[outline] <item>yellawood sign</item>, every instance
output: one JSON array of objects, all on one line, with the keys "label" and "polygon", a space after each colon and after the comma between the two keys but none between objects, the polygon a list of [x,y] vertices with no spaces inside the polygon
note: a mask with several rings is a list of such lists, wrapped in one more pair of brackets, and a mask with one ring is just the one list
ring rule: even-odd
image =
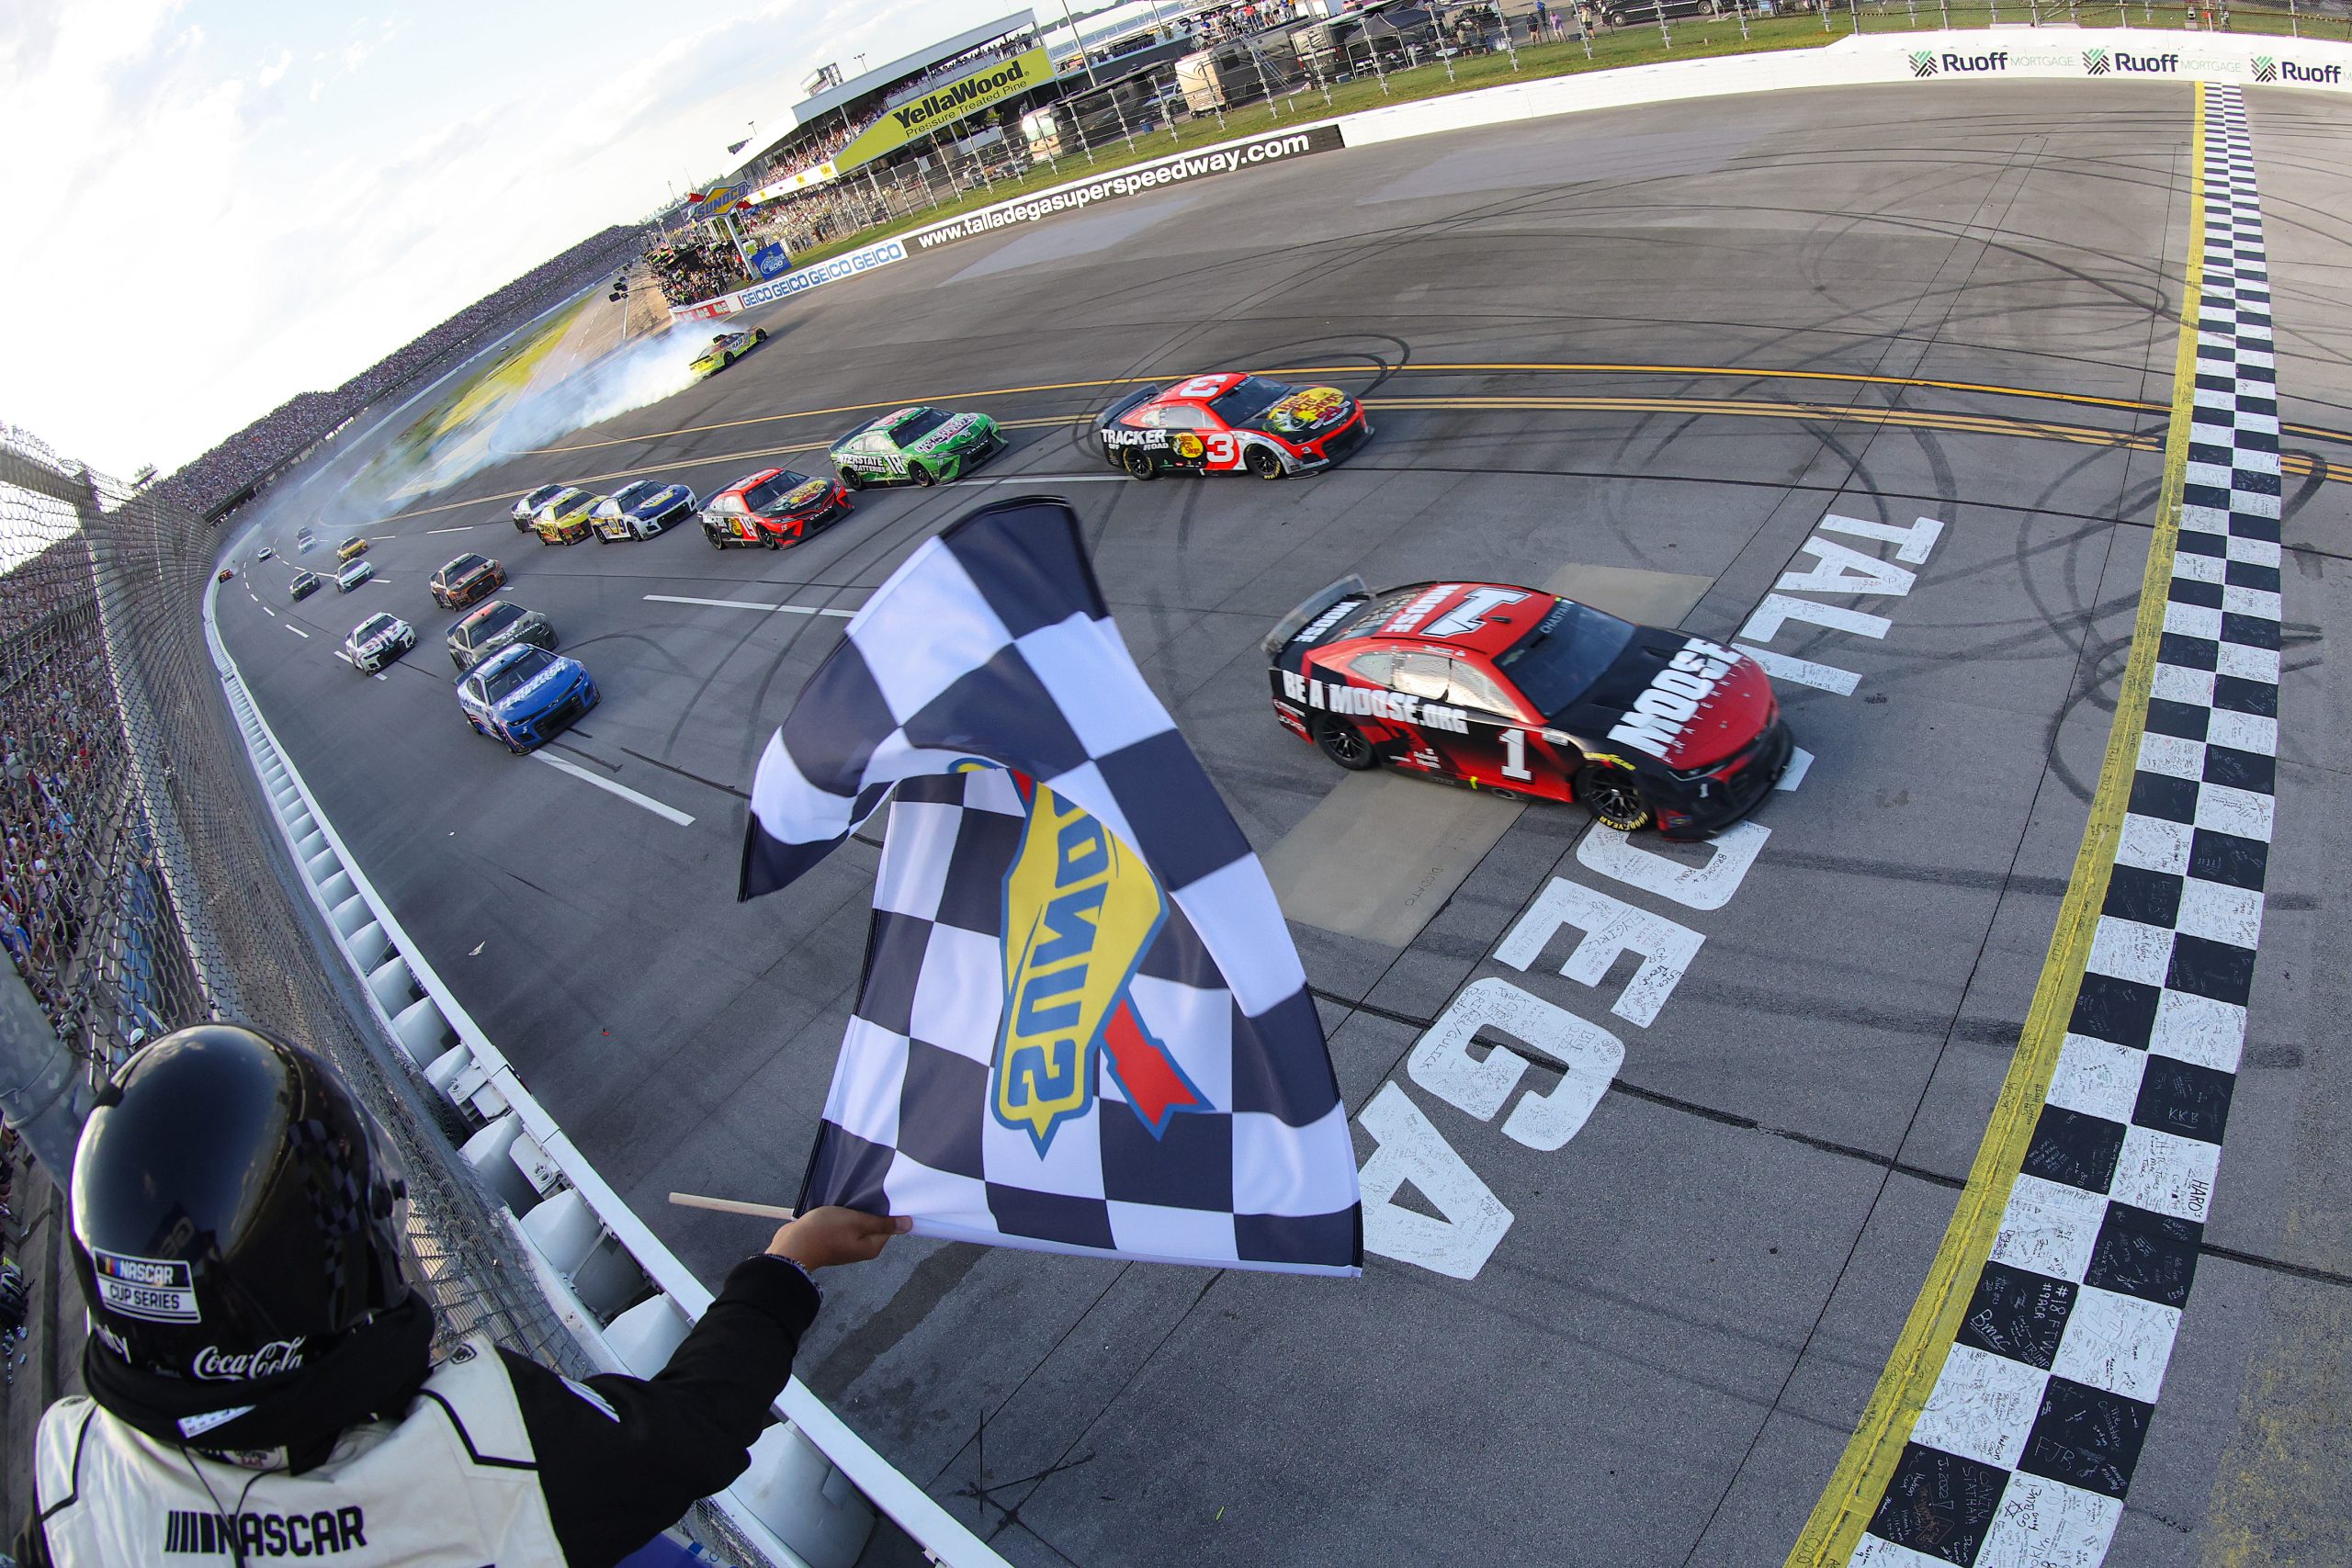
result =
[{"label": "yellawood sign", "polygon": [[835,169],[844,170],[883,155],[978,111],[1012,99],[1053,80],[1046,50],[1038,46],[1007,61],[993,62],[891,108],[832,160]]}]

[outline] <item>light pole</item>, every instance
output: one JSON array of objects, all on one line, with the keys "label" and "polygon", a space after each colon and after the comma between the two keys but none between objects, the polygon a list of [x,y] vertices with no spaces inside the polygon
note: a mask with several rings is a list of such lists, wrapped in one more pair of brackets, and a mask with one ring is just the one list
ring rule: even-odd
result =
[{"label": "light pole", "polygon": [[1080,35],[1069,10],[1069,0],[1061,0],[1066,24],[1070,29],[1080,54],[1080,60],[1091,91],[1100,85],[1094,72],[1090,54]]}]

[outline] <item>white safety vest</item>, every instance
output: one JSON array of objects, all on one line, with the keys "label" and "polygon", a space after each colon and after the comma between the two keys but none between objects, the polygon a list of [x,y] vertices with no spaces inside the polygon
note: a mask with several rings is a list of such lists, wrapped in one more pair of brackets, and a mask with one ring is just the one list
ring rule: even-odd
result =
[{"label": "white safety vest", "polygon": [[539,1568],[563,1562],[541,1488],[531,1445],[506,1369],[486,1337],[462,1343],[427,1379],[401,1421],[354,1427],[340,1439],[327,1464],[300,1475],[243,1469],[161,1444],[80,1396],[61,1400],[42,1416],[37,1441],[37,1494],[51,1557],[62,1568],[201,1568],[243,1564],[313,1559],[328,1568]]}]

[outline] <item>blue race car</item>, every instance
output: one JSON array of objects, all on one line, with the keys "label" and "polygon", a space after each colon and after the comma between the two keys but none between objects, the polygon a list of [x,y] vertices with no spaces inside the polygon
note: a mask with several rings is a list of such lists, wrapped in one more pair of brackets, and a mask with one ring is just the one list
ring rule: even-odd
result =
[{"label": "blue race car", "polygon": [[591,512],[591,521],[601,540],[650,539],[672,525],[695,513],[698,504],[694,491],[685,485],[644,479],[634,482],[597,502]]},{"label": "blue race car", "polygon": [[458,699],[468,724],[477,732],[502,740],[513,753],[522,754],[541,743],[596,705],[600,696],[594,680],[581,663],[530,645],[510,645],[484,660],[457,683]]}]

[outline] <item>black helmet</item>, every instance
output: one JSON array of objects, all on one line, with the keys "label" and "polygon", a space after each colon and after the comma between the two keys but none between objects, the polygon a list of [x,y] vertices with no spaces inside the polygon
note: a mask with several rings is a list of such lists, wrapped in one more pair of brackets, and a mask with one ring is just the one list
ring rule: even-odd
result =
[{"label": "black helmet", "polygon": [[404,1192],[398,1164],[362,1105],[322,1060],[306,1051],[242,1026],[213,1023],[177,1030],[136,1053],[104,1090],[81,1136],[69,1194],[74,1257],[98,1340],[133,1368],[194,1381],[248,1379],[290,1371],[325,1351],[337,1335],[405,1298],[393,1208]]}]

